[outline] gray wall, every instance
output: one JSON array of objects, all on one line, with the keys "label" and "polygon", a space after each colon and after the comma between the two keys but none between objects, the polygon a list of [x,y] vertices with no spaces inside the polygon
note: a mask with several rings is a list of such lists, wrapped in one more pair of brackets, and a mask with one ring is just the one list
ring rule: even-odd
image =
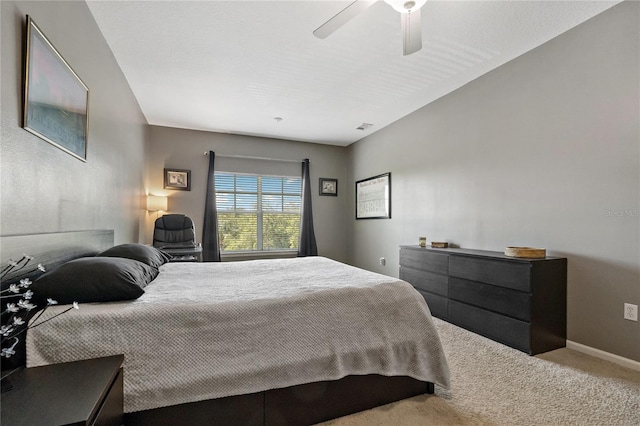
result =
[{"label": "gray wall", "polygon": [[[351,146],[352,172],[349,182],[385,172],[392,172],[392,219],[352,221],[354,262],[357,266],[398,276],[398,245],[417,244],[418,236],[426,235],[429,241],[448,241],[462,247],[501,251],[509,245],[545,247],[549,254],[568,257],[568,339],[640,362],[640,323],[623,320],[623,302],[640,304],[640,199],[639,2],[625,2]],[[377,264],[381,255],[388,259],[386,268]]]},{"label": "gray wall", "polygon": [[[0,156],[1,176],[0,235],[92,229],[115,229],[115,242],[137,241],[143,189],[143,164],[145,133],[145,120],[114,58],[85,3],[73,1],[67,2],[23,2],[1,1],[2,62],[1,67],[1,135]],[[40,28],[90,89],[88,150],[86,164],[21,128],[22,100],[22,47],[26,14],[31,16]]]},{"label": "gray wall", "polygon": [[[306,158],[310,159],[312,199],[315,232],[320,255],[347,262],[347,242],[349,237],[345,232],[348,222],[345,218],[348,187],[345,185],[347,180],[347,160],[346,149],[341,147],[264,138],[188,130],[154,126],[150,126],[145,169],[145,186],[148,194],[169,196],[169,213],[184,213],[194,220],[199,242],[201,238],[208,167],[208,158],[202,154],[210,149],[218,155],[236,155],[301,161]],[[164,168],[190,169],[192,178],[191,191],[163,190],[163,172]],[[319,196],[318,179],[321,177],[338,179],[338,197]],[[143,236],[141,240],[148,243],[152,240],[153,223],[157,213],[147,213],[142,220]],[[290,162],[286,167],[292,167],[299,174],[302,166]],[[217,164],[229,159],[217,158]]]}]

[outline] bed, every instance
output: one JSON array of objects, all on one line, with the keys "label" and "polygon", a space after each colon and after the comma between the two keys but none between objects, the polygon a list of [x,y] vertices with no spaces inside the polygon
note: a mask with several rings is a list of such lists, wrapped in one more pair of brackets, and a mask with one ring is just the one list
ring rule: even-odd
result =
[{"label": "bed", "polygon": [[[144,288],[144,293],[135,299],[102,303],[83,303],[81,307],[27,333],[26,343],[27,367],[124,353],[125,424],[203,424],[222,423],[245,424],[312,424],[422,393],[433,393],[435,385],[449,387],[449,370],[429,310],[422,297],[406,282],[349,266],[321,257],[221,263],[166,263],[157,267],[158,272]],[[49,309],[45,315],[54,315],[60,306]]]}]

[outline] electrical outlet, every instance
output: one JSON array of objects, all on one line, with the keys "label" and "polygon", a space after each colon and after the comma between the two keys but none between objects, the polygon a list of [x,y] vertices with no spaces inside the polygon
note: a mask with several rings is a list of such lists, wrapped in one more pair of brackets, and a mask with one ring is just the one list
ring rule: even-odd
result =
[{"label": "electrical outlet", "polygon": [[383,266],[387,265],[386,264],[386,259],[383,257],[382,256],[379,260],[379,264]]},{"label": "electrical outlet", "polygon": [[638,321],[638,306],[633,304],[625,303],[624,304],[624,319],[630,320],[633,321]]}]

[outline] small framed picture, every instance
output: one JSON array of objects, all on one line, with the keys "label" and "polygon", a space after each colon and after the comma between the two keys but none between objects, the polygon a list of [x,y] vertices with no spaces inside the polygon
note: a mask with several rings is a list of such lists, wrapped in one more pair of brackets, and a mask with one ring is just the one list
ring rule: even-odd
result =
[{"label": "small framed picture", "polygon": [[171,169],[164,169],[164,188],[168,189],[190,191],[191,189],[191,170]]},{"label": "small framed picture", "polygon": [[338,183],[337,179],[325,178],[319,178],[319,195],[324,196],[337,196],[338,192]]}]

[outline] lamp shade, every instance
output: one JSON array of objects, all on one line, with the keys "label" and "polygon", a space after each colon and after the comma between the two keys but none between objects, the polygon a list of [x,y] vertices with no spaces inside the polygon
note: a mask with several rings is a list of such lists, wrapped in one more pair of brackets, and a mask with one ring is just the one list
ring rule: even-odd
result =
[{"label": "lamp shade", "polygon": [[160,196],[149,195],[147,198],[147,211],[168,211],[168,196]]}]

